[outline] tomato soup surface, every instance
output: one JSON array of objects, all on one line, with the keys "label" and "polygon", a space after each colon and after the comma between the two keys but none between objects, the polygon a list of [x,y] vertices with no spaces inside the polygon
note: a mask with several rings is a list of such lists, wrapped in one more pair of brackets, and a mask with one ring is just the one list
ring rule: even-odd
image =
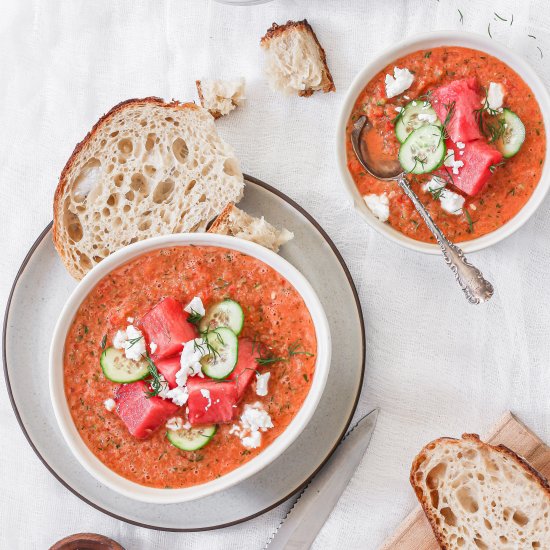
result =
[{"label": "tomato soup surface", "polygon": [[[473,197],[467,196],[461,214],[449,213],[442,208],[439,200],[428,191],[423,191],[422,186],[433,174],[408,176],[411,186],[427,208],[434,220],[451,240],[459,242],[474,239],[498,229],[518,213],[526,203],[539,181],[545,159],[546,137],[541,111],[532,91],[516,72],[503,62],[481,51],[459,47],[440,47],[429,50],[417,51],[394,61],[375,76],[365,87],[357,99],[347,126],[346,150],[349,170],[362,196],[387,193],[390,212],[387,223],[405,235],[419,241],[435,243],[435,239],[423,222],[410,201],[396,183],[379,181],[366,173],[353,153],[350,138],[353,122],[361,115],[367,115],[380,139],[380,154],[396,159],[400,145],[395,135],[393,121],[396,117],[398,108],[417,98],[423,97],[432,90],[453,81],[475,76],[480,86],[487,88],[491,82],[500,83],[505,90],[504,106],[514,111],[525,125],[526,134],[525,141],[519,152],[495,170],[485,188]],[[388,99],[385,90],[385,75],[393,73],[394,67],[406,68],[414,74],[414,80],[410,88],[398,96]],[[456,191],[451,184],[448,188]]]},{"label": "tomato soup surface", "polygon": [[[213,480],[233,470],[256,456],[282,433],[300,409],[308,393],[314,373],[316,346],[315,329],[309,312],[299,294],[287,280],[263,262],[239,252],[215,247],[197,246],[183,246],[163,249],[145,254],[116,269],[99,282],[80,306],[66,338],[64,357],[64,376],[66,397],[75,425],[88,447],[106,466],[127,479],[147,486],[159,488],[182,488]],[[243,308],[245,319],[242,337],[260,340],[274,356],[285,357],[298,340],[302,350],[309,352],[292,355],[286,360],[257,368],[262,372],[271,372],[268,395],[262,398],[256,395],[253,383],[248,387],[237,411],[237,419],[245,404],[259,402],[271,417],[274,427],[263,433],[261,447],[254,449],[244,448],[238,436],[229,433],[232,424],[221,425],[208,445],[195,452],[181,451],[166,440],[166,430],[163,425],[147,439],[140,440],[133,437],[115,411],[107,412],[103,401],[113,397],[118,386],[104,377],[99,364],[102,345],[109,344],[117,330],[126,325],[128,317],[138,320],[167,295],[185,303],[195,296],[201,296],[205,306],[227,298],[238,301]],[[184,416],[185,406],[177,415]]]}]

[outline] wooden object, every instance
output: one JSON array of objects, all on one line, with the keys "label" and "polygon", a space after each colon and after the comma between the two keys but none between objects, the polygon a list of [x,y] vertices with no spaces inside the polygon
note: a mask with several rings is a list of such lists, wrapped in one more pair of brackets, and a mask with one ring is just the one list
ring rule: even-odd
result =
[{"label": "wooden object", "polygon": [[[511,412],[507,412],[485,441],[491,444],[503,444],[522,457],[545,478],[550,479],[550,449],[537,435],[514,416]],[[430,525],[419,504],[403,522],[395,533],[383,546],[380,550],[439,550],[439,546],[434,536]]]}]

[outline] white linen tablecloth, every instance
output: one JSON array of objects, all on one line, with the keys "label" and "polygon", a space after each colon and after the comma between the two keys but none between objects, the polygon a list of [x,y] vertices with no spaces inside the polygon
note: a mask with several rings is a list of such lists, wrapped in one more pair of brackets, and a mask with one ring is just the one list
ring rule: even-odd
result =
[{"label": "white linen tablecloth", "polygon": [[[433,29],[464,29],[486,34],[489,22],[494,40],[505,43],[524,56],[545,82],[550,84],[550,4],[545,0],[439,0],[279,0],[253,7],[232,7],[205,0],[103,0],[1,0],[0,7],[0,239],[2,251],[0,270],[0,303],[5,304],[14,275],[29,246],[52,217],[51,203],[58,176],[74,146],[101,114],[123,99],[150,95],[187,100],[196,98],[194,80],[201,77],[247,77],[247,105],[218,123],[221,134],[235,147],[244,171],[278,187],[308,209],[326,229],[344,255],[359,290],[367,327],[366,377],[358,414],[378,405],[382,410],[368,453],[314,545],[314,549],[376,549],[416,503],[407,479],[411,459],[424,443],[440,435],[458,436],[464,431],[486,432],[505,410],[511,409],[548,441],[550,437],[550,339],[548,335],[550,295],[550,200],[546,201],[525,227],[501,244],[473,256],[498,290],[489,304],[475,308],[467,304],[440,258],[421,255],[401,248],[368,228],[353,210],[345,195],[336,169],[334,147],[335,120],[344,94],[356,72],[372,57],[404,37]],[[0,395],[1,549],[45,548],[65,535],[89,530],[111,536],[128,549],[260,549],[289,507],[288,503],[250,522],[215,532],[175,534],[141,529],[113,519],[89,507],[59,484],[38,461],[19,429],[5,390]],[[271,23],[306,17],[311,22],[325,50],[338,92],[309,98],[287,98],[270,91],[263,77],[259,40]],[[494,12],[509,20],[514,15],[513,25],[496,19]]]}]

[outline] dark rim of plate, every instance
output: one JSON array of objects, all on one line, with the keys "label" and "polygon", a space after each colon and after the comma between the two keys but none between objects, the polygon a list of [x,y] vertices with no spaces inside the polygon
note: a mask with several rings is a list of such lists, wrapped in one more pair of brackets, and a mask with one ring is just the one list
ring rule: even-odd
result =
[{"label": "dark rim of plate", "polygon": [[154,530],[172,532],[194,532],[214,530],[231,526],[253,519],[273,509],[304,489],[325,464],[335,451],[340,441],[347,431],[356,410],[363,383],[365,368],[365,325],[358,293],[350,273],[344,260],[334,243],[314,218],[303,208],[289,197],[273,187],[255,178],[245,174],[244,179],[263,188],[276,195],[289,204],[308,220],[322,236],[328,244],[344,270],[354,297],[360,322],[362,346],[362,360],[360,381],[350,415],[336,445],[330,450],[322,462],[308,477],[302,484],[292,490],[283,498],[266,508],[235,521],[213,526],[197,528],[169,528],[150,525],[135,521],[113,513],[90,501],[67,483],[47,462],[41,455],[31,439],[23,423],[15,402],[10,383],[7,365],[6,340],[8,322],[11,303],[16,286],[29,261],[37,248],[52,228],[53,222],[49,223],[33,244],[24,259],[15,277],[7,302],[3,324],[2,345],[2,354],[5,380],[11,404],[19,425],[29,444],[37,456],[48,470],[62,485],[87,504],[111,517],[137,526]]}]

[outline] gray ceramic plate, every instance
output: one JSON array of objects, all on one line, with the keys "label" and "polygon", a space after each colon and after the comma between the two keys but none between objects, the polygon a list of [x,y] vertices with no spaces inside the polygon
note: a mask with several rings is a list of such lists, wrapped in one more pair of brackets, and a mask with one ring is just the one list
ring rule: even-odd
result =
[{"label": "gray ceramic plate", "polygon": [[[247,176],[246,197],[239,206],[254,215],[268,214],[269,220],[294,232],[296,238],[283,247],[282,255],[306,276],[318,294],[329,319],[333,343],[332,363],[326,388],[314,417],[296,442],[280,457],[262,472],[227,490],[193,502],[169,505],[151,505],[128,499],[101,485],[83,469],[66,446],[55,421],[48,390],[48,352],[54,324],[65,302],[76,283],[65,271],[53,246],[50,224],[38,238],[25,259],[15,280],[6,311],[3,338],[3,356],[6,381],[12,404],[22,429],[33,449],[52,474],[71,491],[92,506],[118,519],[148,528],[178,531],[215,529],[244,521],[265,512],[281,503],[303,487],[330,456],[346,430],[354,412],[361,388],[364,369],[364,325],[356,290],[343,260],[332,242],[312,217],[290,199],[270,186]],[[29,341],[28,326],[40,327]]]}]

